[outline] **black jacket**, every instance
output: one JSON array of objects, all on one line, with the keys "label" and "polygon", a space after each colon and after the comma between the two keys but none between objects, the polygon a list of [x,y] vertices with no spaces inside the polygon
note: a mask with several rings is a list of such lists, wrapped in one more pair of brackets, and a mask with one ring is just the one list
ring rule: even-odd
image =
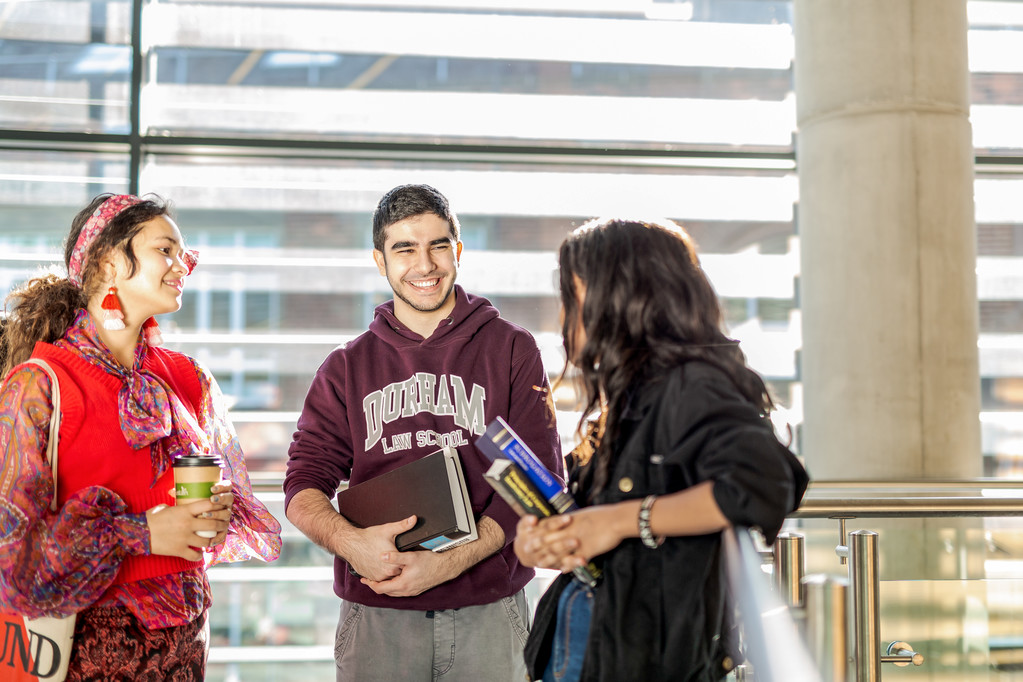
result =
[{"label": "black jacket", "polygon": [[[708,480],[714,480],[714,498],[732,525],[758,527],[772,543],[788,513],[797,508],[808,483],[807,473],[792,453],[776,439],[772,426],[738,391],[723,372],[707,363],[692,361],[640,386],[624,413],[616,462],[608,485],[595,499],[600,504],[676,492]],[[605,575],[595,591],[592,622],[581,679],[622,682],[661,680],[704,682],[720,680],[739,660],[727,599],[719,532],[710,535],[668,538],[658,549],[647,549],[639,539],[628,539],[599,559]],[[539,680],[549,657],[558,597],[570,576],[560,576],[541,599],[525,652],[531,677]],[[571,478],[580,505],[589,497],[590,467],[574,468]]]}]

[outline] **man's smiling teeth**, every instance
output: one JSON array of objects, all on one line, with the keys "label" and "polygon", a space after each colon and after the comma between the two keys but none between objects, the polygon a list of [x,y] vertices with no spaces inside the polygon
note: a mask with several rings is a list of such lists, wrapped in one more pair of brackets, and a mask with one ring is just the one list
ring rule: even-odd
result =
[{"label": "man's smiling teeth", "polygon": [[439,279],[434,279],[432,280],[422,281],[408,282],[413,286],[420,288],[428,288],[436,285],[439,281]]}]

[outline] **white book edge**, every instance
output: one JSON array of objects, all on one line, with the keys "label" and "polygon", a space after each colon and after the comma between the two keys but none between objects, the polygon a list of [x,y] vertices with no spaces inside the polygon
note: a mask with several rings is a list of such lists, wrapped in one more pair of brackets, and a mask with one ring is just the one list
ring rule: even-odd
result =
[{"label": "white book edge", "polygon": [[433,552],[441,552],[478,539],[478,533],[472,509],[465,477],[457,451],[448,445],[443,448],[447,466],[449,471],[449,475],[453,472],[457,479],[462,496],[462,505],[453,500],[456,513],[460,525],[467,525],[470,530],[468,534],[452,540],[433,548]]}]

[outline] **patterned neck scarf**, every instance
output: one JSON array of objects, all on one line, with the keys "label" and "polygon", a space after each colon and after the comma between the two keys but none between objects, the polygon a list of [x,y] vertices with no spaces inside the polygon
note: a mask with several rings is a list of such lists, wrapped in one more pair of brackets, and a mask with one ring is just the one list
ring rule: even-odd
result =
[{"label": "patterned neck scarf", "polygon": [[150,348],[141,333],[137,344],[132,368],[128,369],[121,365],[101,340],[90,314],[83,308],[63,338],[54,344],[77,353],[90,364],[118,377],[123,382],[118,394],[119,420],[121,431],[127,443],[137,450],[150,445],[150,454],[154,472],[152,485],[168,470],[175,456],[210,452],[208,439],[193,415],[169,386],[159,377],[143,366]]}]

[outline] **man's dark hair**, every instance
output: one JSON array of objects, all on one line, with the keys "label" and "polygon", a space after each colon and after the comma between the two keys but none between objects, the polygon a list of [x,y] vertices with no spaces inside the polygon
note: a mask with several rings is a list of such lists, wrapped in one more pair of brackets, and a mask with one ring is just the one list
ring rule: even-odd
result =
[{"label": "man's dark hair", "polygon": [[396,187],[388,192],[382,197],[373,214],[373,244],[375,249],[383,252],[386,239],[386,228],[395,223],[417,215],[432,214],[446,220],[449,224],[452,238],[456,243],[460,238],[460,227],[457,216],[451,211],[448,200],[437,189],[425,184],[407,184]]}]

